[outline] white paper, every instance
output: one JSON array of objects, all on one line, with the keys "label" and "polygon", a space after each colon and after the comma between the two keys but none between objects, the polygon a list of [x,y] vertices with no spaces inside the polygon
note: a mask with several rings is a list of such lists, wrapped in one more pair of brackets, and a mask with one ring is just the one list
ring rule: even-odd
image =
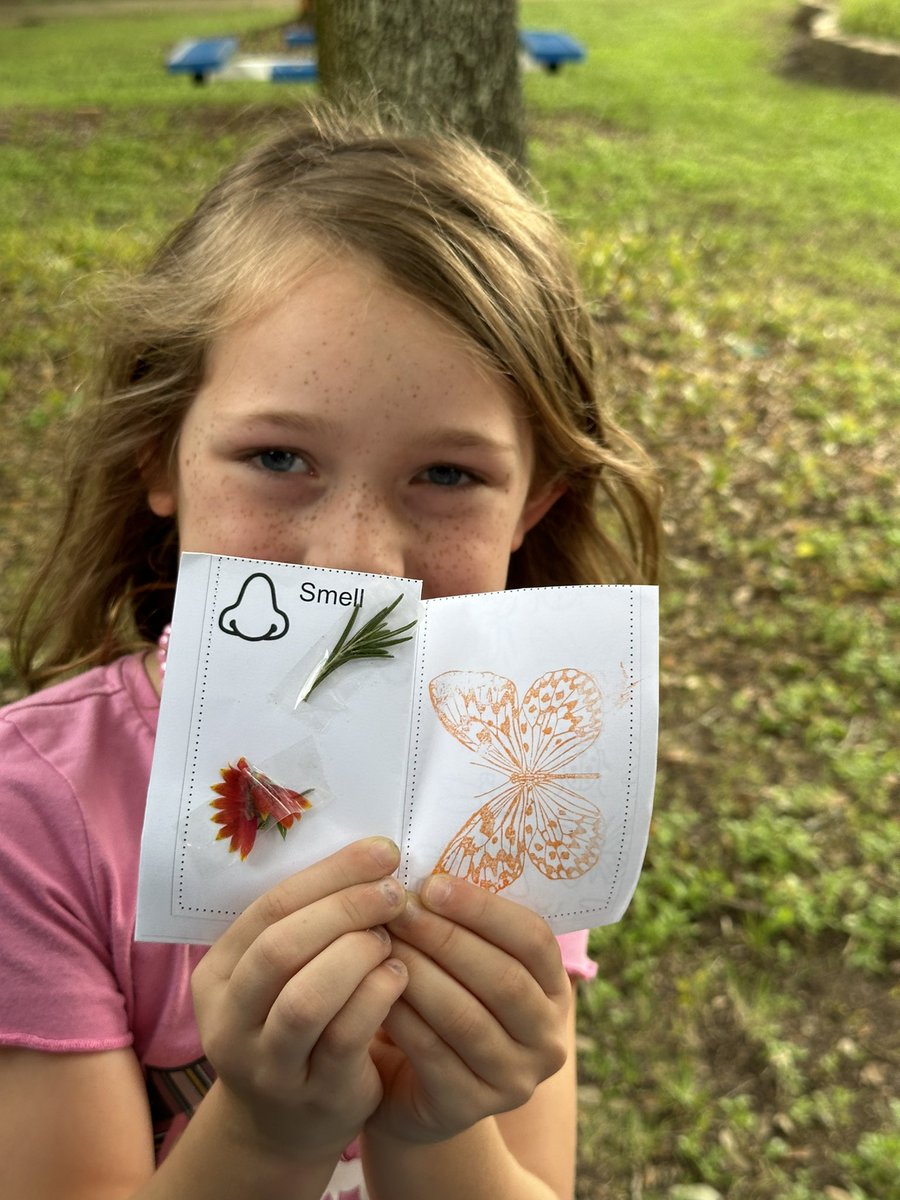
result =
[{"label": "white paper", "polygon": [[[420,601],[420,581],[220,556],[187,554],[182,557],[141,850],[137,924],[138,939],[210,943],[258,894],[358,837],[386,834],[402,847],[400,879],[413,889],[439,865],[539,911],[557,933],[619,920],[637,884],[649,829],[656,756],[658,672],[657,589],[637,586],[586,586],[531,589]],[[271,820],[242,860],[212,820],[222,771],[244,759],[248,769],[305,798],[310,806],[282,837]],[[413,640],[392,648],[390,658],[348,662],[308,694],[308,684],[358,607],[354,630],[401,596],[387,623],[393,630],[414,620]]]}]

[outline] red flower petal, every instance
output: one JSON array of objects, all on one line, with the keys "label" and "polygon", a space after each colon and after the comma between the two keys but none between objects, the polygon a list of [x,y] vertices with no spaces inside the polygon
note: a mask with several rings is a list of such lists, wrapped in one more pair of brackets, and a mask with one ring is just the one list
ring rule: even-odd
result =
[{"label": "red flower petal", "polygon": [[312,805],[305,795],[279,785],[249,765],[243,756],[233,765],[221,770],[222,782],[211,786],[220,798],[211,801],[212,807],[218,810],[212,821],[222,826],[216,839],[231,837],[230,851],[238,850],[243,861],[253,848],[258,830],[265,827],[273,818],[283,834]]}]

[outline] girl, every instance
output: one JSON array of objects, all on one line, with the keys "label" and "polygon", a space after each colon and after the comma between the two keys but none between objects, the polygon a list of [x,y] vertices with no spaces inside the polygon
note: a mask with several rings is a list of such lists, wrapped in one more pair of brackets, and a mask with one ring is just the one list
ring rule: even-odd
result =
[{"label": "girl", "polygon": [[0,1006],[0,1137],[9,1200],[280,1198],[570,1197],[575,1153],[572,977],[591,975],[583,934],[555,940],[535,914],[457,879],[434,878],[414,897],[393,879],[399,851],[384,838],[354,844],[281,884],[248,908],[212,949],[132,942],[140,827],[161,681],[161,657],[179,550],[204,551],[418,577],[428,597],[537,585],[654,580],[657,546],[656,488],[642,455],[601,410],[595,388],[589,318],[552,222],[476,149],[449,137],[394,136],[329,119],[286,130],[228,171],[119,298],[98,400],[80,414],[67,504],[56,543],[26,599],[13,644],[23,679],[51,687],[4,710],[0,724],[4,808],[2,945],[8,962]]}]

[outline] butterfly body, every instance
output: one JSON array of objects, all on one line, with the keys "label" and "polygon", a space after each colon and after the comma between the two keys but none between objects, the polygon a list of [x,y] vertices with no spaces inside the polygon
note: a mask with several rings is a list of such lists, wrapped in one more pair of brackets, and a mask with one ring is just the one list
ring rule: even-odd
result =
[{"label": "butterfly body", "polygon": [[598,779],[596,772],[570,773],[560,770],[590,747],[602,731],[601,697],[595,679],[578,669],[566,668],[546,673],[531,685],[520,704],[514,682],[491,672],[447,672],[433,679],[429,687],[432,704],[442,724],[457,740],[477,754],[476,762],[503,775],[505,780],[451,839],[433,870],[460,875],[489,890],[501,891],[521,876],[527,859],[548,879],[574,879],[595,865],[603,842],[603,818],[599,809],[562,781]]}]

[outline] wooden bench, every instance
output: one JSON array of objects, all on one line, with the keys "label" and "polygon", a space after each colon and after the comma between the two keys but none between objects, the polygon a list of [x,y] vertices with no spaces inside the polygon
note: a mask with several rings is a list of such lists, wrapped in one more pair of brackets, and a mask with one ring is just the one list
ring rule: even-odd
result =
[{"label": "wooden bench", "polygon": [[551,73],[556,72],[566,63],[582,62],[586,56],[586,49],[568,34],[550,31],[521,31],[520,36],[520,43],[531,59]]}]

